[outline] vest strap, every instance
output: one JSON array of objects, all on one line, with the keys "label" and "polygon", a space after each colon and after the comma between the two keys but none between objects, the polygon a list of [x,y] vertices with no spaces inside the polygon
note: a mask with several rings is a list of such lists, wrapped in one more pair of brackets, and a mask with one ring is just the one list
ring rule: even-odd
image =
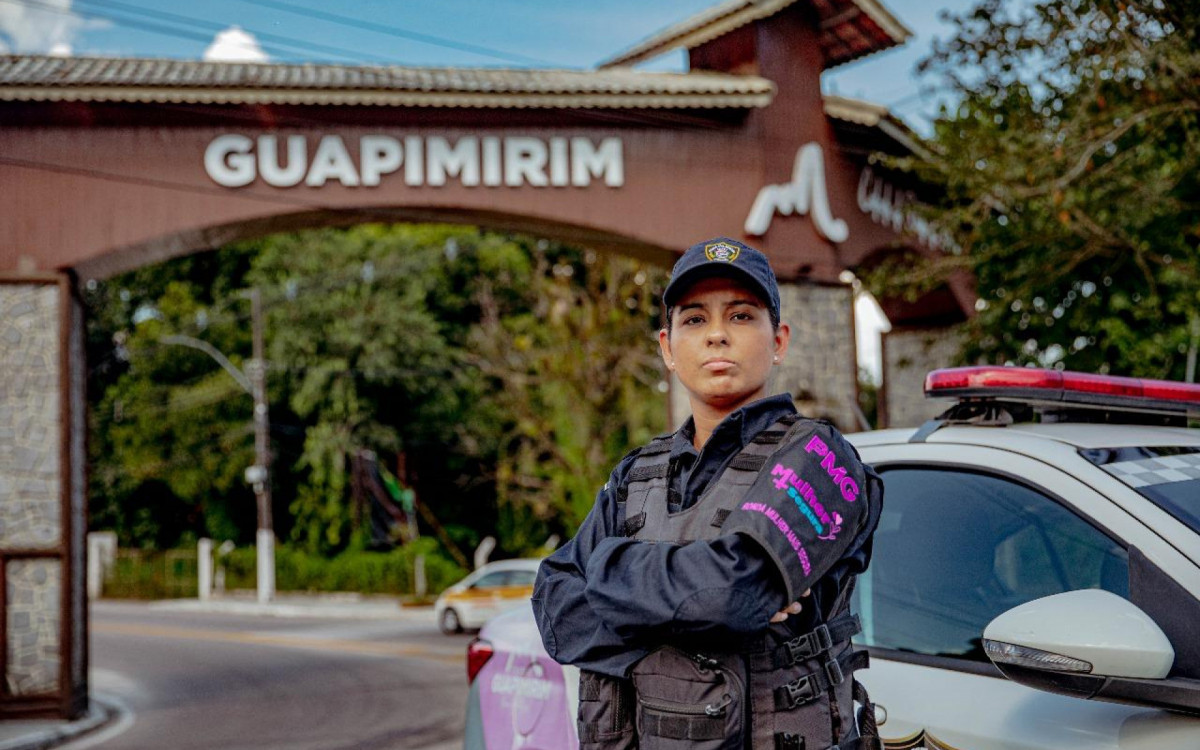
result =
[{"label": "vest strap", "polygon": [[775,706],[777,710],[789,710],[797,706],[804,705],[817,699],[827,690],[844,682],[846,678],[846,673],[868,667],[869,657],[865,650],[848,652],[839,658],[826,661],[820,669],[789,682],[775,689],[774,694]]},{"label": "vest strap", "polygon": [[711,524],[713,527],[720,528],[725,523],[731,512],[731,510],[727,508],[718,508],[715,512]]},{"label": "vest strap", "polygon": [[775,655],[784,661],[778,666],[789,666],[829,651],[836,644],[846,641],[861,631],[861,625],[858,615],[847,614],[839,617],[827,624],[822,624],[810,632],[787,641]]},{"label": "vest strap", "polygon": [[768,429],[761,432],[751,441],[763,445],[774,445],[780,443],[786,434],[786,430],[772,430]]},{"label": "vest strap", "polygon": [[803,661],[820,655],[848,641],[862,629],[858,616],[847,612],[818,627],[813,630],[793,638],[767,651],[750,655],[751,668],[760,671],[771,671],[788,667]]},{"label": "vest strap", "polygon": [[667,477],[669,470],[669,464],[665,463],[646,466],[635,466],[629,470],[627,482],[632,483],[652,479],[663,478]]},{"label": "vest strap", "polygon": [[739,453],[729,462],[728,467],[737,470],[757,472],[763,468],[767,457],[764,455],[756,455],[745,453]]},{"label": "vest strap", "polygon": [[725,717],[689,717],[671,715],[648,709],[642,711],[640,731],[646,735],[686,741],[707,741],[723,739],[725,735]]},{"label": "vest strap", "polygon": [[629,537],[635,534],[645,525],[647,514],[643,512],[627,518],[624,525],[624,536]]},{"label": "vest strap", "polygon": [[671,449],[672,441],[671,436],[656,438],[639,450],[638,456],[651,456],[669,452]]}]

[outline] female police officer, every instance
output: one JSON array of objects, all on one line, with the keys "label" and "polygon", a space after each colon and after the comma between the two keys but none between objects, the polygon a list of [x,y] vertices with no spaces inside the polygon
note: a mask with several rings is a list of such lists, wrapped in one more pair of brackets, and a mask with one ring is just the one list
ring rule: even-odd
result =
[{"label": "female police officer", "polygon": [[630,453],[617,465],[575,537],[541,565],[532,603],[547,652],[557,660],[581,667],[579,733],[583,750],[618,748],[732,748],[817,750],[877,747],[872,711],[863,711],[861,733],[853,713],[853,700],[868,701],[851,673],[866,665],[866,655],[849,646],[858,624],[847,608],[854,576],[866,568],[883,485],[830,424],[799,417],[788,394],[767,397],[767,377],[787,352],[791,329],[779,320],[779,286],[764,254],[729,238],[716,238],[690,247],[678,261],[664,295],[666,325],[658,336],[664,361],[687,390],[693,415],[680,429]]}]

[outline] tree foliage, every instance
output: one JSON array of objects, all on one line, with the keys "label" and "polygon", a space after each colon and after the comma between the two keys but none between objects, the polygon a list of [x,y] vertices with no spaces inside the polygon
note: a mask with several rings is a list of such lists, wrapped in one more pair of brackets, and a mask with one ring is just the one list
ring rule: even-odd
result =
[{"label": "tree foliage", "polygon": [[470,544],[498,530],[503,548],[516,553],[540,546],[550,531],[574,530],[615,459],[664,425],[665,408],[652,341],[664,273],[626,259],[608,258],[557,244],[460,227],[365,225],[268,237],[119,277],[88,291],[92,377],[94,526],[119,529],[123,544],[166,547],[191,534],[248,541],[254,537],[255,501],[241,474],[254,461],[250,398],[212,356],[171,342],[186,337],[209,344],[242,368],[251,353],[249,304],[242,290],[257,286],[264,300],[272,439],[276,532],[309,552],[328,554],[363,545],[365,534],[356,536],[350,499],[349,456],[369,449],[400,474],[457,538]]},{"label": "tree foliage", "polygon": [[[507,513],[526,514],[572,534],[592,506],[597,491],[621,455],[664,429],[666,422],[664,370],[653,340],[665,274],[625,259],[602,260],[596,253],[535,249],[526,299],[505,299],[490,281],[483,281],[477,294],[481,316],[469,337],[468,362],[496,384],[487,406],[502,418],[496,462],[498,499]],[[533,540],[513,539],[517,546],[529,546]]]},{"label": "tree foliage", "polygon": [[1200,120],[1200,5],[1194,2],[1071,0],[1022,3],[987,0],[968,13],[951,18],[956,30],[921,66],[947,85],[958,105],[937,121],[928,158],[915,157],[898,163],[942,190],[943,200],[929,217],[953,234],[962,250],[904,268],[887,266],[875,277],[875,290],[899,280],[918,292],[956,273],[972,273],[979,287],[978,315],[970,322],[965,360],[1040,364],[1103,372],[1183,378],[1188,354],[1200,336]]}]

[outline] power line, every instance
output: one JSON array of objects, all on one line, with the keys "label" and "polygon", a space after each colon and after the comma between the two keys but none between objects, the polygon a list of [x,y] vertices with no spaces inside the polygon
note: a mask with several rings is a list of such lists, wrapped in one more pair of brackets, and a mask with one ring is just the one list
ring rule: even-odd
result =
[{"label": "power line", "polygon": [[[192,17],[133,5],[115,0],[73,0],[76,5],[104,7],[150,18],[155,18],[187,26],[194,26],[220,32],[227,28],[225,24],[215,23]],[[245,28],[261,42],[273,43],[287,47],[294,47],[303,51],[316,50],[355,61],[367,58],[389,63],[392,59],[364,53],[360,50],[351,50],[258,30]]]},{"label": "power line", "polygon": [[416,32],[399,27],[365,20],[300,6],[278,0],[241,0],[245,3],[312,18],[344,26],[393,36],[409,40],[517,63],[557,66],[562,67],[555,63],[523,55],[511,53],[483,46],[459,42],[447,38]]},{"label": "power line", "polygon": [[[164,25],[128,17],[93,12],[87,13],[51,5],[40,0],[0,0],[2,2],[52,13],[91,20],[107,21],[123,27],[205,43],[213,41],[213,34]],[[217,31],[224,30],[224,26],[183,16],[127,6],[132,9],[124,12],[133,12],[144,17],[157,17],[163,20],[169,15],[182,20],[173,22],[196,28],[209,28]],[[268,42],[260,46],[278,56],[289,57],[297,53]],[[319,48],[330,50],[337,49],[323,45],[295,40],[285,44],[303,50]],[[354,62],[362,60],[362,53],[339,50],[334,53],[337,57]],[[76,0],[82,4],[93,3],[103,0]],[[275,38],[284,38],[267,34]]]}]

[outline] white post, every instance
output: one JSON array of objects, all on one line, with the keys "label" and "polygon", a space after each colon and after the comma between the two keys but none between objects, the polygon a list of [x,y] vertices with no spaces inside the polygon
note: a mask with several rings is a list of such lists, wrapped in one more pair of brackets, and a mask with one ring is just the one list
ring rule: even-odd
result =
[{"label": "white post", "polygon": [[198,562],[198,598],[202,601],[207,601],[211,598],[213,589],[213,541],[208,538],[200,538],[197,546]]},{"label": "white post", "polygon": [[87,537],[87,558],[86,581],[89,599],[99,599],[103,593],[103,584],[107,572],[115,563],[117,541],[115,532],[90,532]]},{"label": "white post", "polygon": [[416,555],[414,562],[414,590],[415,598],[421,599],[427,595],[427,584],[425,566],[425,559],[424,555]]},{"label": "white post", "polygon": [[473,563],[475,569],[479,569],[485,565],[496,545],[496,539],[489,535],[483,539],[475,550]]},{"label": "white post", "polygon": [[271,529],[260,528],[257,533],[257,596],[259,603],[268,603],[274,598],[275,586],[274,534]]}]

